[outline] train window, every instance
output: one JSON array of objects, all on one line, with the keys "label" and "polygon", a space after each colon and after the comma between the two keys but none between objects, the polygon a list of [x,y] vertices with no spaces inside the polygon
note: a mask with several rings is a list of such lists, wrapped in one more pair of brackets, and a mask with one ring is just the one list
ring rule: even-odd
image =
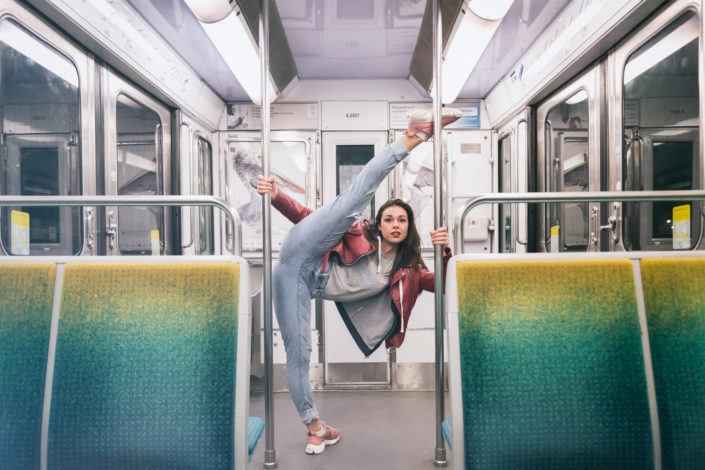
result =
[{"label": "train window", "polygon": [[[366,164],[374,155],[374,145],[336,145],[336,195],[339,195],[353,180]],[[373,220],[375,216],[374,211],[375,201],[373,196],[370,206],[369,212],[362,215]]]},{"label": "train window", "polygon": [[[202,137],[198,137],[197,142],[198,186],[198,194],[205,195],[213,195],[212,161],[212,148],[210,143]],[[199,242],[198,250],[199,254],[214,254],[213,248],[214,244],[213,237],[213,207],[199,207],[198,218]]]},{"label": "train window", "polygon": [[[162,124],[158,114],[124,94],[120,94],[117,98],[116,114],[117,124],[117,175],[118,195],[163,195],[163,184],[159,175],[163,175],[161,157]],[[151,254],[151,235],[157,230],[159,240],[164,240],[164,213],[162,207],[118,207],[119,247],[121,254]],[[163,243],[160,252],[164,251]]]},{"label": "train window", "polygon": [[[653,146],[653,169],[652,190],[691,190],[693,177],[692,168],[693,142],[655,142]],[[672,238],[672,214],[674,206],[684,204],[688,202],[675,203],[671,202],[656,202],[653,207],[652,238]]]},{"label": "train window", "polygon": [[[0,140],[3,156],[0,162],[0,192],[4,195],[80,195],[80,157],[78,149],[79,131],[79,84],[78,71],[72,62],[14,21],[7,19],[0,22],[0,107],[2,111],[2,135]],[[18,210],[29,215],[29,255],[74,255],[79,253],[82,245],[80,229],[80,209],[65,207],[17,207],[2,209],[2,243],[6,253],[20,253],[12,247],[11,232],[11,210]]]},{"label": "train window", "polygon": [[[586,90],[581,90],[549,110],[547,117],[551,131],[551,141],[550,170],[548,174],[550,191],[584,192],[589,190],[589,119],[588,96]],[[563,204],[550,204],[550,225],[560,227],[558,251],[585,251],[588,247],[588,203],[567,203]]]},{"label": "train window", "polygon": [[[511,155],[512,151],[511,144],[511,134],[508,134],[498,141],[500,162],[499,170],[500,192],[512,192],[511,181]],[[500,241],[500,252],[510,252],[512,248],[512,231],[511,208],[511,204],[501,204],[499,207],[500,214],[499,219],[503,224],[503,234]]]},{"label": "train window", "polygon": [[[694,12],[686,12],[629,56],[624,69],[623,109],[624,143],[622,169],[625,190],[675,190],[700,188],[698,151],[699,131],[698,38],[700,21]],[[672,245],[673,207],[686,204],[691,204],[690,230],[692,243],[699,239],[701,203],[689,201],[678,202],[630,203],[624,205],[624,244],[627,249],[669,249]]]}]

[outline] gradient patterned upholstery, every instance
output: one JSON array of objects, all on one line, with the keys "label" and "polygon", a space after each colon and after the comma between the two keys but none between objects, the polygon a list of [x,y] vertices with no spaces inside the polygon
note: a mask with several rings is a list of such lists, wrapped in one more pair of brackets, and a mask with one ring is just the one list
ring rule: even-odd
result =
[{"label": "gradient patterned upholstery", "polygon": [[517,260],[511,261],[459,261],[457,269],[465,456],[467,469],[566,469],[579,468],[602,469],[645,469],[653,466],[651,428],[632,266],[628,260]]},{"label": "gradient patterned upholstery", "polygon": [[66,266],[56,354],[48,447],[49,469],[228,469],[234,466],[234,416],[239,264],[233,263],[185,263],[71,263]]},{"label": "gradient patterned upholstery", "polygon": [[642,259],[641,267],[652,356],[662,444],[663,469],[701,469],[705,467],[705,258],[657,259]]},{"label": "gradient patterned upholstery", "polygon": [[18,470],[39,468],[40,458],[40,440],[45,381],[56,271],[56,265],[52,263],[1,263],[0,268],[0,468]]}]

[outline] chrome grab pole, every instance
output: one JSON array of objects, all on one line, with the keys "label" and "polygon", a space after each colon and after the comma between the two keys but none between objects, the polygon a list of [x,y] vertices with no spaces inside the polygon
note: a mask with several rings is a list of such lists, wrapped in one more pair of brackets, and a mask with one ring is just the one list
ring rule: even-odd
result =
[{"label": "chrome grab pole", "polygon": [[219,208],[225,213],[228,220],[229,231],[232,235],[232,243],[229,249],[233,255],[241,256],[242,251],[241,222],[236,208],[223,199],[210,196],[176,196],[172,195],[162,196],[92,196],[84,195],[82,196],[0,196],[0,207],[20,206],[25,207],[60,206],[81,207],[134,206],[211,206]]},{"label": "chrome grab pole", "polygon": [[555,203],[576,202],[611,202],[615,201],[626,202],[682,201],[705,200],[705,190],[680,190],[678,191],[617,191],[595,192],[544,192],[522,193],[490,193],[472,198],[458,209],[454,222],[454,253],[459,254],[463,253],[464,228],[465,218],[473,208],[483,204],[494,203],[534,203],[551,202]]},{"label": "chrome grab pole", "polygon": [[[272,306],[272,257],[271,234],[271,196],[268,192],[262,199],[263,247],[263,286],[264,340],[265,384],[265,437],[264,468],[269,469],[277,468],[276,454],[274,444],[274,414],[273,391],[273,329]],[[270,151],[269,147],[270,133],[270,114],[268,82],[269,60],[269,0],[260,0],[259,31],[261,106],[261,151],[264,177],[270,177]]]},{"label": "chrome grab pole", "polygon": [[[436,419],[435,423],[436,441],[434,464],[437,468],[447,466],[446,450],[442,430],[442,422],[444,418],[444,366],[443,343],[444,313],[443,308],[443,247],[435,245],[434,250],[434,258],[435,318],[435,377]],[[432,0],[433,61],[433,74],[435,95],[433,100],[434,144],[434,229],[441,227],[443,223],[442,185],[443,181],[442,156],[442,111],[441,107],[442,99],[441,89],[442,53],[442,28],[440,0]]]}]

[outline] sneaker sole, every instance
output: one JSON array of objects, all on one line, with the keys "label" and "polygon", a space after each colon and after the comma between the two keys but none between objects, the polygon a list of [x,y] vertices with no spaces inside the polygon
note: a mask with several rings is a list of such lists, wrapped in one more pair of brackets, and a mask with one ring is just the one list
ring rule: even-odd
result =
[{"label": "sneaker sole", "polygon": [[326,446],[336,444],[340,439],[340,435],[338,438],[331,440],[327,440],[322,443],[318,445],[307,444],[305,451],[305,453],[311,455],[315,455],[320,454],[324,452]]},{"label": "sneaker sole", "polygon": [[[407,119],[410,124],[419,123],[425,123],[432,122],[433,117],[431,112],[427,109],[416,109],[410,110],[407,114]],[[441,113],[442,119],[455,116],[461,117],[462,113],[459,109],[453,108],[443,107]]]}]

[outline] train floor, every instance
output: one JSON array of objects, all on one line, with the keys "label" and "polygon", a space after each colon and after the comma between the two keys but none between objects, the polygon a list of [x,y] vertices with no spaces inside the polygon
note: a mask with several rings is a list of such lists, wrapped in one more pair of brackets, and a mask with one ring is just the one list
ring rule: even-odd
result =
[{"label": "train floor", "polygon": [[[353,470],[368,469],[401,469],[410,470],[435,468],[433,463],[435,446],[435,394],[431,391],[322,391],[314,393],[317,408],[325,421],[341,430],[341,439],[337,444],[327,447],[324,453],[319,455],[306,455],[304,451],[307,433],[287,393],[274,393],[274,445],[279,470],[320,469]],[[250,403],[250,416],[264,417],[264,393],[252,392]],[[250,469],[262,469],[264,461],[265,437],[264,432],[250,463]],[[449,463],[453,455],[447,450]]]}]

